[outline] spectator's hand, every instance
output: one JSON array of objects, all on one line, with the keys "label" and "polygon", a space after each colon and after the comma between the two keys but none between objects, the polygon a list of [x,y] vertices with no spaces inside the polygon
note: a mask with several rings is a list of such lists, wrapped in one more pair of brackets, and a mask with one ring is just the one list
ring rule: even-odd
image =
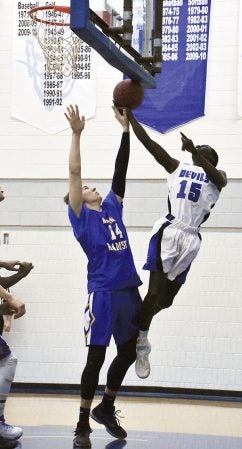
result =
[{"label": "spectator's hand", "polygon": [[16,319],[21,317],[26,313],[25,308],[25,304],[23,303],[19,300],[12,296],[11,297],[11,298],[8,302],[10,306],[14,311],[14,318]]},{"label": "spectator's hand", "polygon": [[3,318],[4,319],[3,330],[6,332],[10,332],[12,323],[12,319],[13,317],[9,315],[4,315]]},{"label": "spectator's hand", "polygon": [[8,302],[3,302],[5,303],[0,304],[0,315],[13,315],[15,312],[16,311],[12,308]]},{"label": "spectator's hand", "polygon": [[20,261],[16,260],[12,260],[14,261],[6,261],[2,262],[1,260],[1,267],[7,269],[5,270],[14,271],[18,271],[19,269]]},{"label": "spectator's hand", "polygon": [[126,108],[117,108],[114,106],[112,107],[113,111],[114,109],[115,117],[119,122],[122,125],[124,133],[125,131],[128,132],[129,130],[129,121],[128,117],[127,110]]},{"label": "spectator's hand", "polygon": [[72,130],[75,134],[81,134],[85,126],[85,117],[83,116],[80,118],[78,106],[76,105],[75,104],[75,109],[71,104],[68,108],[67,106],[67,112],[65,113],[64,114],[69,123]]},{"label": "spectator's hand", "polygon": [[32,264],[33,263],[27,262],[20,262],[19,267],[19,273],[23,275],[23,277],[26,277],[29,273],[34,267]]},{"label": "spectator's hand", "polygon": [[192,140],[188,138],[181,132],[180,131],[182,143],[182,151],[186,151],[185,150],[191,153],[193,153],[197,150],[196,149],[194,145]]}]

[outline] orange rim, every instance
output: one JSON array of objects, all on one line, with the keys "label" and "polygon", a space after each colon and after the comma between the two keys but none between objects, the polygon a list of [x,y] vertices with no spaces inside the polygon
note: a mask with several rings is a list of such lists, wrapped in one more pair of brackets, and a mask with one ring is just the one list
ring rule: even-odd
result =
[{"label": "orange rim", "polygon": [[38,13],[38,11],[45,10],[52,10],[57,12],[61,12],[65,13],[70,14],[70,7],[64,6],[58,6],[48,5],[50,6],[46,6],[36,7],[34,8],[29,11],[30,16],[34,21],[42,23],[49,25],[58,26],[70,26],[70,22],[66,23],[49,21],[49,20],[42,19],[36,16],[35,13]]}]

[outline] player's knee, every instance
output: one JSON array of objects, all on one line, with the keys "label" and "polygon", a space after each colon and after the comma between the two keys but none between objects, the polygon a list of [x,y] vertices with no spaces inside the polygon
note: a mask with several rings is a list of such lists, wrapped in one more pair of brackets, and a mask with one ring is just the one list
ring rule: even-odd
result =
[{"label": "player's knee", "polygon": [[90,347],[89,350],[86,364],[86,368],[89,370],[96,371],[100,371],[105,359],[106,347],[101,346],[99,347]]},{"label": "player's knee", "polygon": [[13,354],[12,354],[8,357],[7,362],[8,369],[7,371],[8,375],[8,379],[9,381],[13,381],[14,378],[17,365],[17,357]]},{"label": "player's knee", "polygon": [[11,354],[5,358],[1,360],[0,369],[1,367],[0,374],[0,383],[5,381],[11,384],[14,378],[17,365],[17,359],[15,355]]},{"label": "player's knee", "polygon": [[156,304],[159,303],[159,295],[155,293],[148,293],[143,302],[141,312],[141,316],[146,316],[153,315],[156,307]]},{"label": "player's knee", "polygon": [[166,297],[168,298],[160,298],[158,302],[156,303],[154,308],[155,310],[155,314],[162,310],[170,307],[173,303],[174,298],[172,297],[173,298]]},{"label": "player's knee", "polygon": [[125,344],[120,346],[118,349],[118,357],[121,364],[126,366],[130,366],[133,364],[136,359],[136,345],[137,339],[136,337],[134,338]]}]

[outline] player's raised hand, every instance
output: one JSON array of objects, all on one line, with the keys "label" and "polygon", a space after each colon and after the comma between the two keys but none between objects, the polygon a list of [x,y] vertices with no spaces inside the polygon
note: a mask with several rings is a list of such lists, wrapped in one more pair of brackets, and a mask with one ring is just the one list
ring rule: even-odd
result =
[{"label": "player's raised hand", "polygon": [[72,128],[73,132],[77,134],[81,134],[85,126],[85,117],[83,116],[80,117],[79,113],[79,109],[77,105],[75,105],[75,107],[72,105],[70,105],[64,114],[69,123],[71,128]]},{"label": "player's raised hand", "polygon": [[196,150],[192,140],[190,139],[181,132],[180,131],[181,136],[182,146],[182,151],[187,151],[191,153],[192,153]]},{"label": "player's raised hand", "polygon": [[129,121],[127,113],[127,109],[125,108],[118,108],[114,106],[112,108],[114,112],[115,116],[115,117],[119,122],[122,126],[123,127],[123,131],[129,131]]}]

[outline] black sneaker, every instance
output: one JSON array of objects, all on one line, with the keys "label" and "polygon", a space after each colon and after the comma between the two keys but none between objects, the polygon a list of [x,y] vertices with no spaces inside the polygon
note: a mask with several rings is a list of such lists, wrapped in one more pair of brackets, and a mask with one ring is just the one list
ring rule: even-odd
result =
[{"label": "black sneaker", "polygon": [[18,441],[9,441],[5,440],[0,437],[0,449],[22,449],[22,446],[20,442]]},{"label": "black sneaker", "polygon": [[88,426],[85,428],[81,428],[78,422],[77,425],[77,426],[74,432],[73,447],[74,449],[79,448],[91,448],[90,434],[92,431],[90,427]]},{"label": "black sneaker", "polygon": [[111,410],[108,414],[104,409],[102,405],[103,404],[100,404],[97,406],[91,411],[90,416],[97,422],[104,425],[108,433],[112,435],[114,437],[120,439],[124,439],[128,436],[127,435],[126,431],[120,426],[120,422],[118,418],[118,414],[120,410],[115,411],[115,407],[113,405]]}]

